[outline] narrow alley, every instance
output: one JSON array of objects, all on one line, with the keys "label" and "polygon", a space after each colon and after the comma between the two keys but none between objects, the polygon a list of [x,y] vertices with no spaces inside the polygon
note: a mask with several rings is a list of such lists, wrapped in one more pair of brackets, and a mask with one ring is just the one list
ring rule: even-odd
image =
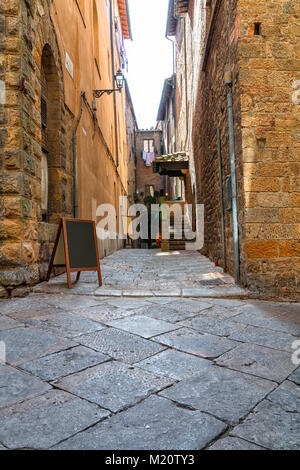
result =
[{"label": "narrow alley", "polygon": [[[300,450],[300,1],[295,0],[0,0],[0,450],[97,450],[97,465],[112,465],[116,455],[144,456],[146,460],[116,462],[128,468],[143,468],[147,462],[157,466],[163,452],[184,460],[183,465],[204,466],[197,450]],[[154,450],[159,460],[146,461]]]}]

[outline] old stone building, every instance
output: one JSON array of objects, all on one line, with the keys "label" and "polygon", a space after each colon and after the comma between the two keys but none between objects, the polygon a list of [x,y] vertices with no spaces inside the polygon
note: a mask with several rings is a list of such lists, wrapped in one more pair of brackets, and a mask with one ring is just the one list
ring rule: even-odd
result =
[{"label": "old stone building", "polygon": [[[126,69],[127,62],[124,40],[131,37],[127,0],[72,0],[65,2],[58,0],[12,0],[0,2],[0,67],[1,93],[0,116],[0,188],[1,194],[0,217],[0,283],[2,296],[23,294],[29,286],[44,279],[59,219],[68,216],[97,220],[97,207],[102,203],[110,203],[118,207],[119,196],[127,194],[127,139],[125,115],[125,90],[95,99],[93,90],[116,89],[115,76],[118,69]],[[101,256],[106,255],[123,245],[122,240],[115,239],[99,245]]]},{"label": "old stone building", "polygon": [[128,200],[130,204],[134,203],[134,195],[136,191],[136,160],[137,158],[135,144],[136,137],[136,133],[138,130],[138,126],[133,104],[129,88],[127,81],[126,82],[126,117],[127,139],[127,148],[128,152],[127,161],[127,188]]},{"label": "old stone building", "polygon": [[[175,128],[176,129],[176,78],[175,74],[173,76],[165,80],[158,112],[157,119],[158,124],[161,128],[162,132],[163,145],[162,152],[165,155],[170,155],[177,151]],[[182,180],[178,177],[168,177],[166,180],[166,191],[170,200],[185,197],[185,188]]]},{"label": "old stone building", "polygon": [[[241,0],[185,1],[170,0],[167,34],[175,37],[176,88],[176,132],[177,149],[189,152],[191,185],[195,187],[196,201],[205,205],[205,244],[203,252],[235,276],[238,282],[261,294],[297,297],[299,293],[299,166],[299,128],[300,38],[299,29],[300,3],[292,0],[277,0],[270,2],[262,0],[245,1]],[[237,203],[235,212],[235,189]]]},{"label": "old stone building", "polygon": [[[154,158],[151,159],[150,155],[155,157],[161,153],[162,143],[162,131],[157,129],[158,130],[138,130],[136,134],[136,185],[137,195],[142,201],[145,196],[154,196],[155,192],[165,194],[166,186],[166,179],[158,174],[153,172],[153,162]],[[149,155],[149,161],[146,160],[146,155]]]}]

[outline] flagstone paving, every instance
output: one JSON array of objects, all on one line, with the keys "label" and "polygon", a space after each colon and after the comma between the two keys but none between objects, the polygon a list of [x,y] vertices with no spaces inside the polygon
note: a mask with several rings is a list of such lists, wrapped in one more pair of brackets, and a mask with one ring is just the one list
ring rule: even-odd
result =
[{"label": "flagstone paving", "polygon": [[[124,250],[102,261],[104,287],[99,289],[95,273],[85,273],[71,291],[67,288],[64,275],[41,284],[25,299],[0,300],[0,365],[0,424],[0,449],[112,449],[191,450],[195,449],[226,450],[300,449],[300,408],[299,401],[300,369],[299,365],[300,304],[250,300],[246,291],[235,286],[232,279],[198,253],[180,252],[165,255],[156,250]],[[224,284],[214,286],[207,283],[217,280]]]},{"label": "flagstone paving", "polygon": [[130,333],[112,328],[108,328],[99,332],[95,332],[90,334],[81,336],[78,340],[82,344],[97,351],[107,354],[114,359],[123,361],[123,362],[131,364],[149,357],[151,357],[167,348],[165,347]]},{"label": "flagstone paving", "polygon": [[20,366],[21,369],[41,378],[46,381],[51,381],[80,371],[107,361],[111,359],[110,357],[82,346],[78,346],[68,350],[53,354],[25,363]]}]

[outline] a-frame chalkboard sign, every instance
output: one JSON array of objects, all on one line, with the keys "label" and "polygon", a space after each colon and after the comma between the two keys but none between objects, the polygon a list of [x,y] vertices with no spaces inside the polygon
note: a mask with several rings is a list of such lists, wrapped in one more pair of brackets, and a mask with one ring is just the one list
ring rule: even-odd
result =
[{"label": "a-frame chalkboard sign", "polygon": [[99,255],[95,223],[94,221],[64,218],[60,222],[58,231],[47,275],[47,281],[49,281],[53,267],[66,267],[68,284],[68,288],[72,289],[71,272],[77,272],[77,281],[79,280],[81,271],[98,271],[99,286],[102,286],[102,281]]}]

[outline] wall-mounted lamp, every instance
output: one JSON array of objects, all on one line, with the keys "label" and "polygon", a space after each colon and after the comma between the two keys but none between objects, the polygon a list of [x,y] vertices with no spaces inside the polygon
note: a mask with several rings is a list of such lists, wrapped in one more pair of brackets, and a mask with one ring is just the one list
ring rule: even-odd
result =
[{"label": "wall-mounted lamp", "polygon": [[111,95],[113,92],[121,91],[123,89],[125,78],[121,70],[119,69],[116,74],[114,78],[116,84],[116,88],[112,89],[100,90],[94,90],[93,93],[94,98],[100,98],[105,94]]}]

